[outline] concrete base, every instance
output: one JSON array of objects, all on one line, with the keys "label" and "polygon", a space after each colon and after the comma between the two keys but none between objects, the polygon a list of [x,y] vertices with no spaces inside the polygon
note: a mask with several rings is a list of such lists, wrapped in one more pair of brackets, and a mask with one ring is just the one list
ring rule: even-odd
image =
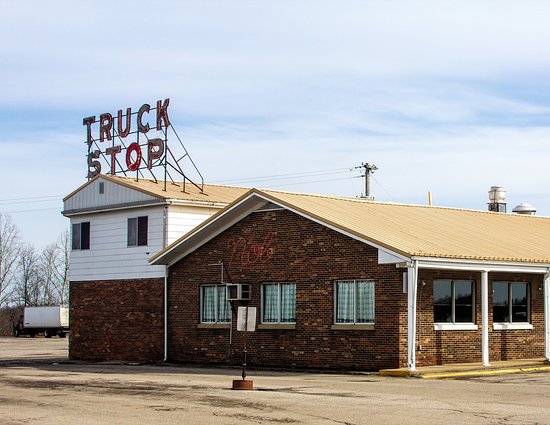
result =
[{"label": "concrete base", "polygon": [[232,390],[253,390],[253,381],[251,380],[244,380],[240,379],[242,380],[233,380]]}]

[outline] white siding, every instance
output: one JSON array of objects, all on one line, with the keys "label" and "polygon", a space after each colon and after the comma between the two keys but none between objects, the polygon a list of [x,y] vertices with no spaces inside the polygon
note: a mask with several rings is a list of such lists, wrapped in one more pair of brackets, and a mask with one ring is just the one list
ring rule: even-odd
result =
[{"label": "white siding", "polygon": [[[157,200],[157,198],[127,187],[106,180],[99,178],[75,194],[64,203],[64,210],[78,210],[82,209],[121,205],[132,203],[136,203]],[[104,183],[104,194],[99,193],[99,183]]]},{"label": "white siding", "polygon": [[167,242],[170,244],[194,228],[216,212],[219,210],[215,208],[203,208],[171,205],[168,209],[168,223]]},{"label": "white siding", "polygon": [[[164,207],[158,206],[121,211],[97,213],[71,217],[71,223],[90,222],[90,250],[71,250],[70,281],[78,281],[165,277],[165,266],[153,266],[148,263],[148,258],[163,249],[164,232],[163,227]],[[129,217],[148,216],[148,246],[127,247],[127,221]]]},{"label": "white siding", "polygon": [[391,264],[396,263],[403,262],[403,258],[398,257],[394,255],[389,252],[379,249],[378,250],[378,264]]}]

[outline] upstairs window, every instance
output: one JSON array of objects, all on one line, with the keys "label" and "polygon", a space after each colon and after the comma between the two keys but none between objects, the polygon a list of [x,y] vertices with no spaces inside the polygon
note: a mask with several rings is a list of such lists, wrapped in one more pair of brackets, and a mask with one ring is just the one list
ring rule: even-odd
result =
[{"label": "upstairs window", "polygon": [[90,222],[82,222],[80,223],[72,223],[72,250],[90,250]]},{"label": "upstairs window", "polygon": [[433,284],[434,294],[434,323],[474,323],[474,306],[473,281],[467,280],[450,280],[442,279],[440,280],[435,280]]},{"label": "upstairs window", "polygon": [[129,218],[128,221],[128,246],[146,246],[148,242],[148,216],[141,216],[143,217]]},{"label": "upstairs window", "polygon": [[262,323],[296,323],[296,283],[267,283],[262,285]]},{"label": "upstairs window", "polygon": [[374,323],[375,305],[375,285],[374,281],[366,280],[349,280],[345,281],[339,281],[335,282],[335,324],[366,324]]},{"label": "upstairs window", "polygon": [[529,302],[528,291],[529,285],[524,282],[493,282],[493,322],[500,323],[529,323]]}]

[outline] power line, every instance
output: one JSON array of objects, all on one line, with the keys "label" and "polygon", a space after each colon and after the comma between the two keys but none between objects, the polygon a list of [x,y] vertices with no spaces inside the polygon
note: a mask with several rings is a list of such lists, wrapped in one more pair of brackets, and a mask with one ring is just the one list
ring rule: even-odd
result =
[{"label": "power line", "polygon": [[58,210],[59,212],[60,208],[58,207],[52,207],[50,208],[32,209],[28,210],[10,211],[3,212],[3,214],[13,214],[17,213],[34,212],[39,211],[54,210]]},{"label": "power line", "polygon": [[48,196],[38,196],[32,197],[14,198],[4,199],[0,199],[0,202],[17,201],[33,200],[42,199],[54,198],[61,199],[63,198],[63,196],[57,195],[50,195]]},{"label": "power line", "polygon": [[349,177],[333,179],[326,179],[310,181],[298,182],[294,183],[282,184],[278,185],[264,186],[265,189],[272,188],[281,187],[292,186],[308,184],[324,182],[329,182],[346,180],[350,180],[354,178],[353,176]]},{"label": "power line", "polygon": [[336,174],[350,171],[350,168],[340,168],[336,169],[331,169],[311,171],[305,172],[273,175],[262,176],[240,179],[221,180],[214,183],[240,183],[260,181],[267,180],[277,180],[294,178],[295,177],[300,178],[304,178],[318,176],[323,175]]}]

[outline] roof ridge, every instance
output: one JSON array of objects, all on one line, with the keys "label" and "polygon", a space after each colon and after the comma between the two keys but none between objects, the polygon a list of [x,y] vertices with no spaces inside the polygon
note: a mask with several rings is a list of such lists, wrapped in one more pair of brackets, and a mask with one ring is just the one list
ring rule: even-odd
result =
[{"label": "roof ridge", "polygon": [[506,213],[492,212],[494,211],[478,210],[469,208],[445,206],[416,204],[399,202],[385,201],[380,201],[371,199],[347,196],[318,194],[313,194],[302,192],[297,192],[278,190],[265,190],[256,188],[254,189],[263,192],[278,194],[277,193],[318,198],[330,199],[369,204],[373,204],[393,206],[400,206],[412,208],[432,209],[460,211],[483,214],[488,214],[493,216],[497,214],[508,217],[526,217],[548,220],[550,217],[537,215],[527,215]]}]

